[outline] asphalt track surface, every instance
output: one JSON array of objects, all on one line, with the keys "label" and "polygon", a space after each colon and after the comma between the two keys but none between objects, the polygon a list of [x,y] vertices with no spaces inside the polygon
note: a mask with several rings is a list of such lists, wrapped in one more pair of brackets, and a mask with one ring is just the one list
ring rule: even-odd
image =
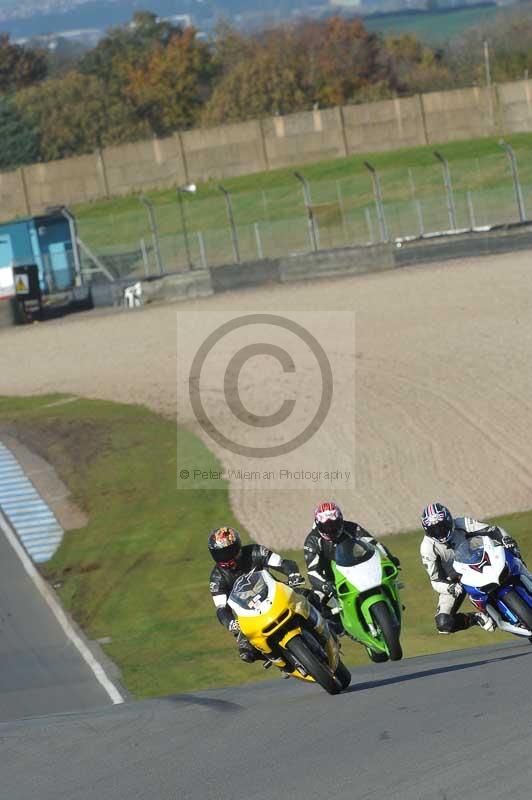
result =
[{"label": "asphalt track surface", "polygon": [[[0,530],[0,560],[1,570],[0,593],[0,721],[16,718],[105,706],[110,703],[109,697],[75,647],[68,639],[55,617],[24,570],[20,560]],[[2,790],[0,781],[0,797],[10,798]]]},{"label": "asphalt track surface", "polygon": [[139,702],[97,710],[0,723],[0,796],[14,800],[195,800],[296,798],[301,800],[391,798],[395,800],[498,800],[502,797],[529,798],[532,793],[530,684],[532,661],[532,646],[514,639],[509,644],[411,659],[393,664],[370,665],[353,670],[353,686],[341,696],[331,697],[317,687],[278,677],[268,683]]}]

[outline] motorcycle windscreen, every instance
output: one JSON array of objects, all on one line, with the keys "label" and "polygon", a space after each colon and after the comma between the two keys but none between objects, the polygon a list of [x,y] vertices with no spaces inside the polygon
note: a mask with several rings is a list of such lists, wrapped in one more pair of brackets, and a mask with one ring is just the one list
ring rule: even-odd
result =
[{"label": "motorcycle windscreen", "polygon": [[258,610],[268,598],[270,588],[263,572],[245,574],[236,580],[230,595],[231,606],[234,604],[245,611]]},{"label": "motorcycle windscreen", "polygon": [[356,566],[371,559],[375,552],[375,548],[369,543],[349,539],[343,541],[337,545],[335,553],[335,560],[337,565],[343,567],[349,567]]},{"label": "motorcycle windscreen", "polygon": [[476,536],[469,539],[465,539],[458,547],[455,552],[454,560],[463,564],[474,565],[480,564],[482,561],[484,553],[484,544],[482,536]]}]

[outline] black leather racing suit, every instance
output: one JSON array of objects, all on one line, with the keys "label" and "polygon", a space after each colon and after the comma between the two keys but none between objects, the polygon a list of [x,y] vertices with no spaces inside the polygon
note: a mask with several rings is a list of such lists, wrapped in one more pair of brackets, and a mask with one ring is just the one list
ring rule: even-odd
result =
[{"label": "black leather racing suit", "polygon": [[338,635],[342,635],[343,629],[336,603],[334,609],[327,605],[327,601],[330,596],[335,594],[335,584],[331,561],[335,560],[336,546],[347,539],[361,539],[378,547],[396,566],[400,564],[399,560],[390,553],[386,547],[356,522],[344,520],[342,536],[335,542],[324,539],[315,526],[305,538],[304,549],[304,554],[309,580],[315,593],[322,602],[322,613],[326,620],[331,624]]},{"label": "black leather racing suit", "polygon": [[375,545],[398,566],[400,561],[393,556],[383,544],[379,542],[367,531],[356,522],[344,520],[343,532],[338,542],[328,541],[322,537],[316,527],[311,530],[305,539],[304,548],[304,555],[310,582],[316,593],[323,598],[326,594],[330,594],[329,589],[334,590],[334,575],[331,564],[335,557],[336,546],[347,538],[361,539]]},{"label": "black leather racing suit", "polygon": [[[296,562],[282,557],[262,545],[251,544],[243,546],[235,569],[224,568],[219,565],[215,565],[210,576],[210,590],[219,620],[228,630],[235,619],[231,608],[228,604],[228,599],[234,584],[239,577],[255,568],[259,570],[267,568],[272,568],[280,571],[287,576],[300,572]],[[251,661],[262,657],[242,634],[237,635],[238,647],[241,658],[246,661]]]}]

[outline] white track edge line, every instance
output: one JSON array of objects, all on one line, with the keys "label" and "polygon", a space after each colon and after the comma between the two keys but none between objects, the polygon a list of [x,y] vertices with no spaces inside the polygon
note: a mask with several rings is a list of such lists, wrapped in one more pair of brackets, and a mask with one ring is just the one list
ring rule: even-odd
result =
[{"label": "white track edge line", "polygon": [[23,567],[56,618],[67,637],[72,642],[109,696],[113,704],[125,703],[125,699],[107,675],[103,667],[77,633],[68,618],[52,591],[35,567],[21,543],[1,511],[0,512],[0,526],[10,544],[22,563]]}]

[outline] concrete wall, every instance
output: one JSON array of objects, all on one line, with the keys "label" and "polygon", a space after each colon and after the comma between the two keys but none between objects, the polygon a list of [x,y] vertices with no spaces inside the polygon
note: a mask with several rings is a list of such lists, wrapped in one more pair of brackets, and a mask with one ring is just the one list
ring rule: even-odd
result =
[{"label": "concrete wall", "polygon": [[213,179],[219,180],[225,177],[252,173],[269,169],[265,154],[261,123],[257,121],[252,121],[208,129],[197,129],[182,133],[183,151],[186,159],[188,180],[197,182]]},{"label": "concrete wall", "polygon": [[343,128],[342,115],[340,108],[333,108],[270,118],[262,121],[269,170],[320,160],[326,160],[347,156],[347,151]]},{"label": "concrete wall", "polygon": [[17,217],[30,215],[30,208],[27,196],[25,180],[27,170],[19,169],[17,170],[0,173],[0,218],[5,220]]},{"label": "concrete wall", "polygon": [[520,82],[502,84],[497,87],[498,105],[501,129],[506,133],[532,131],[532,81],[518,81]]},{"label": "concrete wall", "polygon": [[171,137],[163,139],[155,139],[107,148],[102,153],[101,160],[105,170],[106,182],[106,191],[109,196],[124,195],[135,191],[141,192],[147,189],[165,188],[170,185],[177,185],[187,182],[180,136],[177,134]]},{"label": "concrete wall", "polygon": [[414,97],[375,102],[375,103],[343,107],[343,114],[348,154],[366,152],[396,149],[400,147],[411,147],[428,144],[424,120],[422,99],[419,95]]},{"label": "concrete wall", "polygon": [[279,269],[281,282],[288,282],[323,277],[342,276],[393,269],[395,265],[393,244],[388,243],[364,247],[353,247],[325,251],[309,254],[303,257],[290,257],[281,259]]},{"label": "concrete wall", "polygon": [[163,139],[155,139],[106,149],[95,154],[32,166],[19,170],[0,174],[0,220],[39,213],[48,206],[62,204],[68,205],[155,188],[165,188],[193,181],[220,180],[228,177],[363,153],[522,131],[532,131],[532,80],[497,85],[490,91],[479,87],[323,110],[318,110],[207,129],[192,130]]},{"label": "concrete wall", "polygon": [[98,153],[74,158],[33,165],[23,169],[27,190],[28,202],[32,214],[43,212],[46,207],[62,204],[66,205],[103,198],[107,196],[102,166]]},{"label": "concrete wall", "polygon": [[490,90],[483,88],[476,87],[471,89],[462,89],[449,92],[436,92],[426,94],[422,97],[428,143],[432,143],[494,135],[498,134],[497,115],[497,96],[495,91],[491,89],[491,106],[490,102]]}]

